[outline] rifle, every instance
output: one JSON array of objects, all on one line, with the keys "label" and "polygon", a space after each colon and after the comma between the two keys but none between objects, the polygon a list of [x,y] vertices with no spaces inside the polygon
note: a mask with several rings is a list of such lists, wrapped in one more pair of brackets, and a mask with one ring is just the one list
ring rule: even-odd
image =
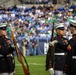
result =
[{"label": "rifle", "polygon": [[[18,58],[18,60],[22,65],[24,71],[24,75],[30,75],[30,73],[29,73],[29,68],[27,62],[24,56],[23,55],[20,50],[18,49],[17,43],[16,43],[16,39],[14,35],[14,32],[11,27],[12,40],[13,39],[13,42],[16,50],[16,53],[17,53],[17,58]],[[24,59],[25,62],[26,62],[26,66],[25,66],[25,64],[24,64],[22,59]],[[26,67],[27,66],[27,67]]]},{"label": "rifle", "polygon": [[[54,69],[55,67],[54,64],[55,66],[54,62],[55,58],[54,54],[55,50],[54,51],[54,46],[50,46],[49,44],[49,48],[47,52],[46,59],[46,70],[48,70],[48,69],[53,67]],[[51,40],[49,41],[53,41],[54,39],[54,22],[53,20],[53,24],[52,31]]]}]

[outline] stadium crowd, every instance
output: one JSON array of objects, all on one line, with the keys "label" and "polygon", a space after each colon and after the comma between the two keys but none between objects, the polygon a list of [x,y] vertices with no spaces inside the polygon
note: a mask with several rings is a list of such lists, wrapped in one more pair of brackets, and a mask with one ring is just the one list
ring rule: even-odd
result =
[{"label": "stadium crowd", "polygon": [[26,4],[46,4],[50,1],[48,0],[20,0],[21,3]]},{"label": "stadium crowd", "polygon": [[[16,36],[19,44],[20,49],[21,48],[22,42],[26,42],[24,41],[25,39],[29,42],[33,40],[34,38],[39,39],[38,42],[39,40],[42,41],[48,41],[46,42],[50,41],[51,35],[51,33],[53,22],[56,24],[57,23],[64,23],[66,31],[66,35],[65,36],[69,39],[71,38],[68,36],[71,36],[69,29],[69,21],[72,19],[76,19],[76,5],[74,4],[71,5],[67,4],[63,7],[54,8],[54,5],[52,4],[48,4],[50,5],[38,6],[39,7],[33,6],[29,8],[24,7],[26,6],[17,7],[16,5],[11,7],[6,8],[4,7],[0,7],[0,23],[8,23],[8,25],[10,24],[14,27],[15,33]],[[8,27],[7,31],[10,38],[11,32],[11,30],[9,26]]]}]

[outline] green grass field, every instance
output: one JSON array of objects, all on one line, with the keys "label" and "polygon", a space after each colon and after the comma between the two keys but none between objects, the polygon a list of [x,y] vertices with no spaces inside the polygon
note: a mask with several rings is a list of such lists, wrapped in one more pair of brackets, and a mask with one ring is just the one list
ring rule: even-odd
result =
[{"label": "green grass field", "polygon": [[[45,70],[45,64],[46,56],[44,55],[39,55],[35,56],[26,56],[26,59],[28,63],[29,67],[30,75],[50,75],[49,72]],[[15,61],[16,63],[15,62],[16,66],[15,72],[16,70],[15,75],[24,75],[23,69],[21,64],[19,62],[15,56]]]}]

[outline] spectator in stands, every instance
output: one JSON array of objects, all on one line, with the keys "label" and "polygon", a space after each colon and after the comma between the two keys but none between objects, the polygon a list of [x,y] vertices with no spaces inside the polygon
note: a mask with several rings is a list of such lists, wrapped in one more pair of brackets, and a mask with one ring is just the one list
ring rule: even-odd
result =
[{"label": "spectator in stands", "polygon": [[[23,37],[23,32],[27,31],[26,32],[27,34],[26,36],[30,34],[29,39],[36,37],[41,34],[42,34],[44,38],[46,35],[45,33],[49,30],[50,30],[52,23],[53,19],[55,19],[55,22],[59,22],[60,23],[65,22],[66,25],[65,26],[66,29],[68,25],[68,23],[72,18],[76,19],[76,5],[74,4],[70,6],[66,5],[63,7],[55,8],[54,10],[54,5],[52,4],[50,5],[49,3],[48,5],[40,6],[36,7],[34,4],[34,6],[29,8],[24,6],[25,5],[19,6],[14,6],[3,9],[5,8],[1,6],[0,9],[0,23],[4,22],[2,23],[7,22],[5,23],[9,22],[13,24],[12,26],[16,27],[15,28],[15,34],[20,32],[21,31],[22,31],[21,34],[22,35],[18,34],[19,35],[20,35],[22,39]],[[73,10],[70,15],[68,15],[69,11],[69,9],[73,9]],[[39,38],[39,39],[43,39],[41,35]],[[63,19],[66,17],[67,20]],[[26,0],[26,1],[30,2],[27,0]],[[50,34],[49,37],[51,37]],[[39,0],[42,1],[44,0]],[[31,32],[34,31],[33,33]],[[31,0],[33,1],[35,0]],[[8,30],[10,30],[9,28]],[[45,39],[46,41],[46,38]]]},{"label": "spectator in stands", "polygon": [[25,47],[25,55],[29,55],[29,42],[25,37],[23,40],[23,43]]},{"label": "spectator in stands", "polygon": [[32,44],[32,53],[33,55],[37,55],[37,46],[38,46],[36,38],[34,38]]},{"label": "spectator in stands", "polygon": [[76,8],[73,9],[73,14],[76,14]]}]

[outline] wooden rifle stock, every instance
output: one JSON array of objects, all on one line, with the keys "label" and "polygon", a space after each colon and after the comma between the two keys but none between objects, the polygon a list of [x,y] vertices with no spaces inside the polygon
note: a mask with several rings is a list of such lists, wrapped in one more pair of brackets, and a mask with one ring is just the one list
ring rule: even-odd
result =
[{"label": "wooden rifle stock", "polygon": [[54,23],[53,21],[52,33],[51,37],[51,41],[55,40],[54,39]]},{"label": "wooden rifle stock", "polygon": [[29,70],[30,69],[27,69],[28,66],[27,61],[26,64],[27,64],[27,68],[23,62],[22,58],[24,58],[25,62],[26,60],[25,59],[25,58],[22,54],[18,48],[16,41],[16,38],[14,36],[14,31],[12,29],[11,34],[12,32],[12,38],[14,43],[15,49],[16,47],[17,56],[19,61],[22,65],[24,71],[24,75],[30,75]]},{"label": "wooden rifle stock", "polygon": [[[55,61],[54,51],[55,53],[54,46],[50,46],[49,44],[49,48],[47,52],[46,61],[46,70],[48,70],[48,69],[53,67],[53,70],[55,68],[54,59]],[[51,43],[54,39],[54,21],[53,24],[52,30],[51,41],[50,39]],[[51,65],[53,66],[50,66]]]},{"label": "wooden rifle stock", "polygon": [[[50,47],[51,51],[51,58],[53,58],[52,61],[53,68],[55,71],[55,57],[54,52],[55,54],[55,50],[54,46],[52,46]],[[54,23],[53,21],[52,33],[51,42],[54,40]]]}]

